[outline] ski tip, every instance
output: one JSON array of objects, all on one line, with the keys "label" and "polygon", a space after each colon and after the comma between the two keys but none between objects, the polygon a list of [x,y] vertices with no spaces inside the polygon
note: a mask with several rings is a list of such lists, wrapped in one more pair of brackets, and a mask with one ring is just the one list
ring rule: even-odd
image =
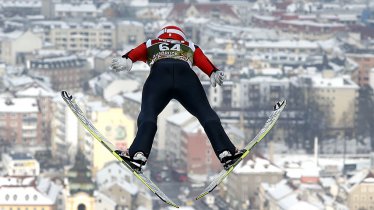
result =
[{"label": "ski tip", "polygon": [[73,96],[71,95],[69,95],[69,93],[67,91],[63,90],[61,92],[62,97],[66,98],[70,100],[72,100]]},{"label": "ski tip", "polygon": [[274,111],[278,110],[279,109],[284,105],[286,104],[286,100],[285,99],[278,101],[273,107]]}]

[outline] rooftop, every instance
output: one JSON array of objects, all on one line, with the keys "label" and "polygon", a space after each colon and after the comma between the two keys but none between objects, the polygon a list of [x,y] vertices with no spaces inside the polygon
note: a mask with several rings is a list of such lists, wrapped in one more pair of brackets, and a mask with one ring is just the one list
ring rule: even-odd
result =
[{"label": "rooftop", "polygon": [[39,112],[39,108],[37,104],[37,100],[34,98],[0,98],[0,112],[5,113],[32,113]]}]

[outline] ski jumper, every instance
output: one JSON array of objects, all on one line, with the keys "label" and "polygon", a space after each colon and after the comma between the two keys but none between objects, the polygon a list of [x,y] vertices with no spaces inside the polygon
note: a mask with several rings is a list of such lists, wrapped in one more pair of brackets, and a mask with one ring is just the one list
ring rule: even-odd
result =
[{"label": "ski jumper", "polygon": [[143,87],[142,95],[141,110],[137,120],[138,130],[135,139],[129,149],[130,158],[137,152],[142,152],[148,157],[150,153],[157,127],[157,117],[169,102],[171,99],[175,99],[181,103],[191,114],[197,118],[203,127],[211,143],[217,157],[222,151],[227,150],[234,154],[235,152],[235,147],[229,139],[222,126],[219,118],[215,111],[211,108],[202,85],[196,73],[192,70],[192,66],[196,66],[209,76],[217,69],[209,60],[198,46],[190,42],[165,39],[153,39],[143,43],[126,53],[122,57],[130,59],[134,62],[139,61],[146,62],[151,68],[150,73]]}]

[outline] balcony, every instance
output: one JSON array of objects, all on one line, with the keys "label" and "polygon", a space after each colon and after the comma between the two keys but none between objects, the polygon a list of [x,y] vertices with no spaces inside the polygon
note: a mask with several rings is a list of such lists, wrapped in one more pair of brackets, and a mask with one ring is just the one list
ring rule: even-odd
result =
[{"label": "balcony", "polygon": [[37,124],[25,125],[24,123],[22,126],[22,130],[36,130],[37,128]]},{"label": "balcony", "polygon": [[37,137],[37,133],[35,132],[26,132],[28,133],[23,132],[22,135],[23,138],[33,138],[33,139]]}]

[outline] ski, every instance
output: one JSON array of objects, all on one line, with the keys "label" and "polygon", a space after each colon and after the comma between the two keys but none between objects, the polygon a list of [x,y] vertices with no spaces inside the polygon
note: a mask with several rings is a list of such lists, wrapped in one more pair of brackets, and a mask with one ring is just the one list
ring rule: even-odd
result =
[{"label": "ski", "polygon": [[94,138],[98,141],[110,152],[129,170],[134,174],[136,178],[140,180],[144,185],[156,195],[164,202],[169,205],[178,208],[180,207],[176,204],[163,193],[156,184],[155,184],[140,171],[134,170],[131,166],[131,162],[126,161],[121,158],[116,152],[115,154],[116,147],[109,141],[97,130],[89,119],[85,115],[76,102],[72,95],[71,95],[66,91],[62,91],[61,94],[63,99],[85,128]]},{"label": "ski", "polygon": [[283,100],[278,102],[273,106],[274,110],[270,115],[265,124],[256,136],[248,143],[244,149],[246,150],[240,158],[228,169],[227,170],[223,169],[213,180],[204,190],[200,195],[196,197],[196,200],[200,199],[211,192],[230,174],[234,169],[250,152],[255,146],[256,144],[260,142],[273,127],[277,121],[281,113],[285,107],[286,105],[286,100]]}]

